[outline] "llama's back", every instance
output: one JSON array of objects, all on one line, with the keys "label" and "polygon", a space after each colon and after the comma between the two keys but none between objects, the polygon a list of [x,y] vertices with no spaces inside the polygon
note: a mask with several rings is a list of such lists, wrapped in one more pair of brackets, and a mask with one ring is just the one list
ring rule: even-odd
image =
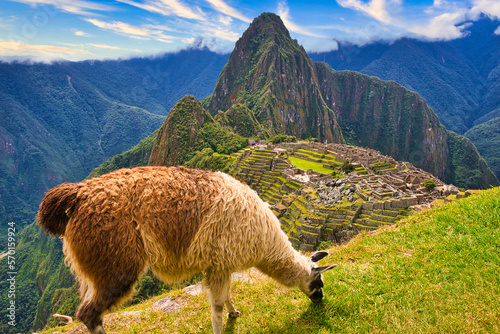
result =
[{"label": "llama's back", "polygon": [[[133,248],[135,257],[147,262],[157,274],[170,281],[181,279],[211,267],[232,271],[252,266],[261,259],[272,245],[287,243],[286,236],[281,232],[279,222],[267,206],[252,189],[224,173],[188,169],[181,167],[139,167],[131,169],[123,169],[80,183],[77,203],[68,224],[71,236],[67,240],[77,248],[86,248],[86,254],[104,252],[114,254],[118,260],[123,249]],[[95,266],[95,262],[89,262],[88,266]]]}]

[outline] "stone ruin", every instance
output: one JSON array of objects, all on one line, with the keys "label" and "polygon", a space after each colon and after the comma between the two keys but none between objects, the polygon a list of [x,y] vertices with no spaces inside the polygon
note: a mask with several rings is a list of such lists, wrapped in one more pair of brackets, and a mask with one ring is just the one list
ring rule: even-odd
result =
[{"label": "stone ruin", "polygon": [[[302,143],[281,143],[242,150],[232,156],[236,157],[230,173],[256,190],[263,199],[271,204],[272,209],[280,220],[283,229],[296,249],[308,251],[315,250],[322,241],[344,242],[363,230],[374,230],[381,226],[391,225],[410,214],[413,207],[431,202],[459,192],[457,188],[451,185],[447,185],[431,174],[415,167],[411,163],[397,161],[374,150],[340,144]],[[292,166],[288,158],[292,156],[322,166],[324,170],[331,170],[331,173],[321,173],[311,169],[305,170]],[[347,160],[353,165],[354,171],[346,175],[340,172],[339,167]],[[428,180],[433,180],[437,187],[429,192],[421,183]]]}]

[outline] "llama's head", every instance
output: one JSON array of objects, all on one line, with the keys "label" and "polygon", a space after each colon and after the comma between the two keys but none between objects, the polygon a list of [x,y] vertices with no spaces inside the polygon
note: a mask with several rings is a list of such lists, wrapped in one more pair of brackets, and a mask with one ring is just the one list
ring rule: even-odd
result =
[{"label": "llama's head", "polygon": [[[325,271],[329,270],[337,266],[337,264],[324,267],[318,267],[315,265],[311,268],[311,272],[308,278],[304,283],[306,283],[300,289],[314,302],[320,302],[323,297],[323,283],[321,274]],[[328,255],[328,252],[322,251],[318,251],[311,256],[311,261],[316,262]]]}]

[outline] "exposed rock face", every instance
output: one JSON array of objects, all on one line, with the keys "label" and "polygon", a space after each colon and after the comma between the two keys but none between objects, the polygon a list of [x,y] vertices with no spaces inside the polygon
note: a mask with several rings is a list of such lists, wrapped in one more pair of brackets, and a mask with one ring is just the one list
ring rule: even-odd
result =
[{"label": "exposed rock face", "polygon": [[342,142],[342,136],[341,131],[337,124],[335,115],[327,106],[321,95],[314,64],[296,40],[292,40],[279,16],[269,13],[265,13],[255,19],[236,44],[235,48],[221,74],[207,107],[207,111],[213,115],[219,110],[226,111],[236,102],[243,102],[253,111],[258,121],[267,129],[270,136],[279,133],[297,136],[301,138],[312,137],[318,138],[322,141],[335,142]]},{"label": "exposed rock face", "polygon": [[407,161],[441,178],[445,178],[445,171],[450,162],[449,151],[447,143],[447,132],[436,115],[419,95],[394,82],[383,81],[375,77],[370,77],[356,72],[348,71],[337,72],[324,63],[316,63],[318,77],[321,83],[321,91],[330,108],[335,112],[347,142],[353,145],[373,148],[398,160]]}]

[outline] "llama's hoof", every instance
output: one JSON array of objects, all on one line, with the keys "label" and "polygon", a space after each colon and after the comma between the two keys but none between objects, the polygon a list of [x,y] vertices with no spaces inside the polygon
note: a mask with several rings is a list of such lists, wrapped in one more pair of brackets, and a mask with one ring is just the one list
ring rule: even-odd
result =
[{"label": "llama's hoof", "polygon": [[234,318],[236,318],[240,316],[241,314],[241,312],[237,310],[235,312],[231,312],[229,313],[229,317]]}]

